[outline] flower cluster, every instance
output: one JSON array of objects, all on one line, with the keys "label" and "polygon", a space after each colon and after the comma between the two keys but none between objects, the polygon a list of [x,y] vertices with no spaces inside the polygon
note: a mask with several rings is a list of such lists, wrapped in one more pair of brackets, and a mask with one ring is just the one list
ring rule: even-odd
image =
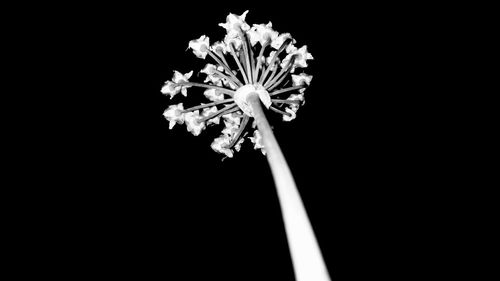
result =
[{"label": "flower cluster", "polygon": [[187,97],[187,89],[191,87],[205,88],[204,95],[210,102],[184,109],[183,103],[169,106],[164,113],[171,129],[177,124],[186,124],[187,130],[197,137],[207,126],[223,124],[222,134],[213,141],[210,148],[231,158],[235,151],[239,151],[251,124],[253,133],[248,137],[256,149],[260,149],[265,154],[262,138],[254,123],[250,122],[253,117],[252,108],[245,102],[249,93],[257,93],[265,108],[282,115],[283,121],[290,121],[294,119],[300,106],[304,104],[304,92],[313,77],[297,70],[308,67],[307,61],[314,59],[305,45],[299,48],[295,46],[296,42],[288,32],[280,34],[274,30],[271,23],[250,25],[245,22],[247,10],[241,15],[229,14],[225,23],[218,24],[227,31],[224,39],[210,45],[210,38],[204,35],[189,42],[188,46],[198,58],[205,59],[209,56],[216,64],[209,63],[199,72],[206,76],[203,83],[190,81],[193,71],[183,74],[175,70],[172,80],[166,82],[160,91],[171,98],[180,93]]}]

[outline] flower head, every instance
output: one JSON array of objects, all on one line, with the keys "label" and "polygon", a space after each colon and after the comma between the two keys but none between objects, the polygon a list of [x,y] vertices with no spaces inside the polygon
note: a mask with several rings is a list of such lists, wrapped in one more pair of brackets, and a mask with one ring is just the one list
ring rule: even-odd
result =
[{"label": "flower head", "polygon": [[204,35],[189,42],[189,47],[196,57],[214,59],[200,71],[204,78],[203,83],[189,81],[193,71],[183,74],[175,70],[172,80],[166,82],[160,91],[172,98],[179,93],[186,97],[188,88],[197,87],[203,88],[203,94],[208,101],[199,105],[184,109],[183,103],[169,106],[164,113],[171,129],[177,124],[185,124],[188,131],[197,136],[208,126],[217,125],[222,127],[220,135],[210,144],[213,150],[230,158],[240,149],[246,138],[249,138],[255,148],[265,154],[263,139],[259,131],[249,124],[253,124],[254,113],[248,101],[248,97],[256,93],[264,107],[263,108],[282,115],[283,121],[290,121],[296,118],[297,111],[304,103],[304,91],[311,84],[312,76],[304,73],[294,74],[297,68],[304,68],[308,66],[307,61],[313,59],[306,46],[300,48],[294,47],[296,42],[288,32],[280,34],[273,29],[272,23],[248,25],[245,21],[248,10],[241,15],[229,14],[225,23],[218,24],[227,31],[222,41],[217,41],[211,45],[208,37]]},{"label": "flower head", "polygon": [[180,92],[185,96],[187,96],[187,88],[192,87],[188,85],[179,85],[179,83],[188,82],[189,82],[188,79],[192,76],[193,72],[194,71],[191,71],[185,74],[184,75],[177,71],[174,71],[174,75],[172,79],[172,81],[167,81],[163,87],[162,86],[161,92],[166,95],[170,95],[170,98],[172,98],[177,94]]},{"label": "flower head", "polygon": [[205,59],[208,53],[208,49],[210,46],[209,41],[209,37],[202,35],[199,39],[193,40],[192,39],[189,43],[188,48],[192,49],[194,54],[199,58]]}]

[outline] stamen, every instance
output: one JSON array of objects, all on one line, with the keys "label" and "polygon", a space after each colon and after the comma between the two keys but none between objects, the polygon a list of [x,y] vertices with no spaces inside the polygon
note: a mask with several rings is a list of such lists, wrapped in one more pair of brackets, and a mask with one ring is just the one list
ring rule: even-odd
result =
[{"label": "stamen", "polygon": [[270,108],[271,110],[286,116],[290,117],[293,116],[289,113],[278,109],[273,106],[270,106]]},{"label": "stamen", "polygon": [[[289,45],[292,40],[291,38],[288,38],[282,45],[280,48],[274,55],[271,62],[264,73],[263,77],[265,77],[270,70],[270,68],[274,63],[278,57],[281,52]],[[264,80],[263,80],[262,76],[261,78],[258,82],[262,84]]]},{"label": "stamen", "polygon": [[219,91],[232,97],[234,96],[235,92],[232,90],[227,89],[222,87],[200,83],[194,82],[178,82],[180,83],[176,83],[173,85],[177,85],[184,86],[182,85],[191,86],[205,88],[211,89],[215,89]]},{"label": "stamen", "polygon": [[302,102],[299,100],[292,100],[276,99],[272,99],[270,100],[274,103],[283,104],[283,103],[290,104],[299,104]]},{"label": "stamen", "polygon": [[237,133],[229,145],[228,145],[225,147],[229,149],[231,148],[238,142],[241,136],[245,129],[246,125],[247,125],[250,118],[248,117],[250,116],[245,115],[245,116],[243,119],[241,124],[240,125]]},{"label": "stamen", "polygon": [[230,66],[225,65],[218,57],[218,56],[213,53],[212,51],[207,48],[208,54],[220,65],[227,71],[229,75],[231,75],[237,83],[239,86],[243,86],[243,85],[240,80],[236,77],[229,67]]},{"label": "stamen", "polygon": [[[238,111],[239,109],[236,104],[231,104],[233,105],[229,105],[208,116],[198,120],[199,123],[204,122],[211,119],[219,116],[220,115],[224,114],[224,115],[231,112],[234,112],[230,110]],[[235,109],[237,110],[234,110]]]},{"label": "stamen", "polygon": [[229,47],[230,52],[238,66],[240,70],[246,84],[250,84],[249,83],[246,76],[245,72],[239,60],[234,51],[232,43],[231,43]]},{"label": "stamen", "polygon": [[272,93],[270,93],[270,96],[272,96],[280,94],[291,91],[297,90],[305,87],[302,85],[298,85],[300,86],[295,86],[291,87],[278,90]]},{"label": "stamen", "polygon": [[201,104],[203,105],[196,106],[189,108],[186,109],[181,112],[184,113],[185,113],[196,110],[214,106],[225,103],[232,102],[235,100],[231,99],[226,99],[224,100],[218,101],[206,104]]}]

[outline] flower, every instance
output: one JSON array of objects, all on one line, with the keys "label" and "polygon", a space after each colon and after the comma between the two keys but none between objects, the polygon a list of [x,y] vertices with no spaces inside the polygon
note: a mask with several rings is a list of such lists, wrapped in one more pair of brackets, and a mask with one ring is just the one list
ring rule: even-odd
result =
[{"label": "flower", "polygon": [[266,155],[263,143],[263,140],[261,135],[259,131],[257,130],[255,130],[253,134],[253,137],[249,137],[252,143],[254,143],[254,149],[261,149],[262,154]]},{"label": "flower", "polygon": [[271,47],[277,50],[279,49],[286,40],[291,39],[293,44],[295,41],[290,34],[291,33],[283,33],[276,37],[271,43]]},{"label": "flower", "polygon": [[205,127],[205,123],[203,122],[199,122],[200,117],[198,109],[197,111],[185,113],[184,118],[187,128],[188,132],[191,132],[194,136],[198,136]]},{"label": "flower", "polygon": [[188,47],[192,49],[194,54],[199,58],[205,59],[208,53],[208,49],[210,45],[209,42],[209,37],[202,35],[199,39],[193,40],[190,41]]},{"label": "flower", "polygon": [[231,158],[233,157],[233,153],[231,149],[226,148],[229,144],[231,140],[228,136],[223,134],[214,140],[211,145],[211,148],[215,151],[219,153],[225,154],[227,157]]},{"label": "flower", "polygon": [[219,101],[224,100],[224,98],[223,94],[219,92],[215,89],[208,89],[204,91],[204,96],[208,99],[215,102],[215,101]]},{"label": "flower", "polygon": [[[210,101],[185,109],[182,103],[170,106],[165,110],[164,115],[171,129],[177,124],[185,124],[188,131],[197,137],[207,127],[214,124],[221,125],[221,135],[213,140],[210,147],[215,151],[231,158],[235,152],[240,150],[246,138],[250,139],[255,149],[259,149],[265,154],[263,139],[258,129],[256,129],[253,110],[247,100],[250,94],[256,93],[264,107],[282,115],[283,121],[290,121],[296,118],[296,114],[300,106],[304,104],[304,91],[311,84],[312,76],[304,73],[292,74],[298,68],[307,68],[307,60],[314,59],[305,45],[299,49],[295,46],[295,41],[289,33],[280,34],[273,29],[271,21],[266,24],[253,24],[251,28],[245,21],[248,10],[241,15],[229,14],[225,23],[218,24],[227,30],[224,39],[210,45],[209,38],[205,35],[190,41],[188,45],[196,57],[214,60],[204,66],[199,72],[205,74],[204,83],[190,81],[193,71],[183,74],[175,70],[172,80],[166,81],[161,90],[162,93],[168,95],[172,98],[180,92],[187,97],[187,88],[194,87],[203,88],[203,95]],[[260,42],[260,48],[255,45]],[[287,86],[290,82],[293,86]]]},{"label": "flower", "polygon": [[182,103],[178,103],[180,104],[170,106],[165,110],[163,114],[165,118],[169,121],[169,129],[172,129],[175,125],[176,123],[181,124],[185,123],[184,122],[184,116],[182,113],[183,109],[184,111],[183,105]]},{"label": "flower", "polygon": [[185,96],[187,96],[187,88],[192,87],[188,85],[176,85],[179,83],[185,82],[189,82],[188,79],[192,76],[193,72],[194,71],[191,71],[185,74],[184,75],[177,71],[174,71],[174,77],[173,75],[172,81],[167,81],[163,87],[162,87],[161,91],[163,94],[170,95],[170,98],[172,98],[177,94],[180,92]]},{"label": "flower", "polygon": [[270,21],[267,25],[261,24],[258,25],[254,24],[252,28],[248,31],[249,38],[252,46],[254,46],[258,41],[263,46],[269,41],[273,41],[277,39],[278,37],[278,32],[274,31],[272,28],[272,24]]},{"label": "flower", "polygon": [[290,53],[283,59],[282,63],[282,67],[288,64],[293,56],[294,57],[295,57],[291,72],[294,73],[296,67],[304,68],[308,66],[307,61],[308,60],[312,60],[313,56],[308,52],[307,51],[307,46],[305,45],[299,49],[293,49],[294,47],[290,49]]},{"label": "flower", "polygon": [[215,52],[221,51],[224,55],[225,54],[228,52],[228,48],[226,44],[224,42],[216,41],[211,47],[210,45],[210,50],[214,51]]},{"label": "flower", "polygon": [[304,73],[302,73],[298,75],[291,74],[293,86],[310,85],[310,83],[313,77],[312,75],[308,75]]},{"label": "flower", "polygon": [[226,23],[221,23],[218,25],[224,28],[225,28],[229,37],[236,37],[240,35],[241,31],[247,31],[251,28],[250,27],[245,21],[246,15],[249,11],[247,10],[240,16],[231,13],[227,16],[226,21]]}]

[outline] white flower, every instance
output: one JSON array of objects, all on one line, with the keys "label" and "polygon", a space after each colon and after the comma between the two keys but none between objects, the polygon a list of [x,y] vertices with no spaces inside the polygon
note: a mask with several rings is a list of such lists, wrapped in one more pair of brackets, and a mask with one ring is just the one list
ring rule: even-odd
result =
[{"label": "white flower", "polygon": [[291,94],[287,99],[287,100],[291,100],[292,101],[296,100],[301,102],[301,104],[304,104],[305,101],[304,94],[302,93],[298,94]]},{"label": "white flower", "polygon": [[215,84],[221,85],[221,83],[218,83],[222,80],[221,79],[216,73],[215,75],[216,70],[220,72],[224,70],[222,66],[220,66],[216,67],[215,65],[211,64],[207,64],[201,71],[200,69],[200,73],[203,73],[207,75],[206,80],[205,78],[204,82],[209,82],[209,81]]},{"label": "white flower", "polygon": [[255,131],[254,129],[253,137],[250,137],[251,142],[254,143],[254,149],[261,149],[261,152],[265,155],[266,153],[264,149],[264,146],[262,137],[259,131],[256,129]]},{"label": "white flower", "polygon": [[203,35],[198,39],[194,40],[190,40],[188,48],[192,49],[194,54],[199,58],[205,59],[208,53],[208,48],[210,47],[209,42],[209,37]]},{"label": "white flower", "polygon": [[205,123],[204,122],[200,122],[197,120],[201,119],[198,110],[195,110],[197,111],[185,113],[184,118],[187,128],[187,130],[193,134],[194,136],[198,136],[205,127]]},{"label": "white flower", "polygon": [[170,98],[172,98],[177,94],[180,92],[185,96],[187,96],[187,88],[191,87],[192,86],[180,85],[175,85],[176,83],[185,82],[189,82],[188,79],[192,76],[193,72],[194,71],[191,71],[185,74],[184,75],[177,71],[174,71],[174,75],[172,81],[167,81],[163,87],[162,87],[161,91],[163,94],[170,95]]},{"label": "white flower", "polygon": [[227,50],[234,50],[235,53],[237,53],[240,49],[243,43],[243,41],[238,37],[231,37],[227,35],[226,35],[224,39],[224,42],[227,46]]},{"label": "white flower", "polygon": [[[206,117],[216,112],[217,112],[217,107],[215,106],[207,108],[205,108],[203,109],[202,114],[203,117]],[[219,124],[220,122],[220,117],[216,117],[216,118],[209,119],[207,122],[207,126],[209,124]]]},{"label": "white flower", "polygon": [[231,140],[230,137],[226,136],[227,135],[222,135],[212,141],[211,147],[213,150],[219,153],[225,154],[227,157],[231,158],[233,157],[233,153],[231,149],[226,148],[224,147],[228,146]]},{"label": "white flower", "polygon": [[278,32],[274,31],[272,28],[272,24],[270,21],[267,25],[261,24],[258,25],[254,24],[252,28],[248,31],[249,38],[252,46],[254,46],[258,41],[263,46],[268,40],[272,40],[271,41],[275,40],[278,36]]},{"label": "white flower", "polygon": [[181,124],[185,123],[184,122],[184,116],[182,112],[184,110],[183,105],[182,103],[178,103],[180,104],[170,106],[165,110],[163,114],[165,118],[169,121],[169,129],[172,129],[175,125],[176,123]]},{"label": "white flower", "polygon": [[304,73],[302,73],[298,75],[291,74],[293,85],[294,86],[299,86],[306,85],[310,85],[310,81],[311,81],[313,77],[312,75],[308,75]]},{"label": "white flower", "polygon": [[210,48],[211,50],[215,52],[220,51],[224,54],[226,54],[228,51],[228,46],[223,42],[217,41],[219,42],[215,42]]},{"label": "white flower", "polygon": [[246,14],[248,13],[248,9],[240,16],[231,13],[228,15],[226,19],[226,23],[221,23],[218,25],[224,28],[225,28],[229,37],[238,37],[241,31],[245,32],[249,30],[250,26],[245,22]]},{"label": "white flower", "polygon": [[296,49],[292,51],[286,56],[281,65],[283,67],[285,67],[289,63],[293,56],[295,56],[295,57],[291,72],[294,73],[296,67],[304,68],[308,66],[307,61],[308,60],[312,60],[313,56],[307,51],[307,46],[305,45],[299,49]]},{"label": "white flower", "polygon": [[296,112],[298,108],[298,106],[292,106],[292,108],[288,108],[288,107],[284,110],[288,113],[292,115],[291,116],[283,115],[283,120],[286,121],[290,121],[296,118]]},{"label": "white flower", "polygon": [[219,101],[224,99],[224,95],[215,89],[208,89],[204,91],[204,93],[205,97],[211,101]]},{"label": "white flower", "polygon": [[272,39],[271,46],[271,47],[277,50],[278,50],[287,39],[292,39],[292,43],[295,43],[295,41],[290,34],[291,33],[282,33],[273,40]]}]

